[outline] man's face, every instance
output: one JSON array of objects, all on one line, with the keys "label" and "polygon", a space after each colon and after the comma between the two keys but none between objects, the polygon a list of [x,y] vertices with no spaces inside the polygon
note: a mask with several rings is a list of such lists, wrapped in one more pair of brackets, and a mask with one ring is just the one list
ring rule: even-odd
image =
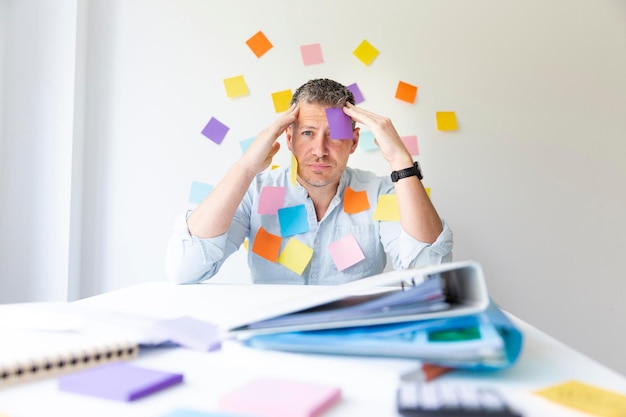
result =
[{"label": "man's face", "polygon": [[339,139],[330,139],[330,132],[326,115],[326,107],[318,104],[301,103],[297,120],[287,130],[286,134],[288,147],[298,161],[298,176],[305,183],[314,187],[322,187],[330,185],[337,185],[343,172],[347,165],[349,155],[355,151],[358,143],[358,128],[354,130],[354,138],[349,140]]}]

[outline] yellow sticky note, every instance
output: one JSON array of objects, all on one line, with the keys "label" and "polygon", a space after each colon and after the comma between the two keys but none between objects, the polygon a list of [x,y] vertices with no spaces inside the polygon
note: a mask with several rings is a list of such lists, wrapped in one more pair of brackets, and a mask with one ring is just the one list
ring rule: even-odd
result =
[{"label": "yellow sticky note", "polygon": [[373,216],[373,220],[386,221],[400,221],[400,214],[398,202],[396,194],[385,194],[379,196],[378,203]]},{"label": "yellow sticky note", "polygon": [[227,78],[223,80],[227,95],[227,97],[232,98],[249,95],[249,93],[247,85],[244,79],[243,75]]},{"label": "yellow sticky note", "polygon": [[279,256],[278,262],[289,269],[298,274],[301,275],[309,263],[313,255],[313,249],[307,245],[293,238],[291,238]]},{"label": "yellow sticky note", "polygon": [[584,412],[603,417],[619,417],[626,416],[626,395],[606,390],[576,381],[567,381],[567,382],[535,392],[538,395],[562,405]]},{"label": "yellow sticky note", "polygon": [[424,187],[425,191],[430,199],[431,196],[431,191],[430,187]]},{"label": "yellow sticky note", "polygon": [[272,93],[272,98],[274,106],[276,113],[279,113],[288,110],[290,106],[290,102],[292,97],[292,90],[284,90]]},{"label": "yellow sticky note", "polygon": [[298,164],[297,160],[293,154],[291,156],[290,176],[290,180],[291,184],[295,187],[297,178]]},{"label": "yellow sticky note", "polygon": [[360,61],[369,66],[379,54],[379,51],[366,40],[363,40],[359,46],[352,52]]},{"label": "yellow sticky note", "polygon": [[445,131],[453,131],[458,129],[457,121],[456,117],[455,112],[445,111],[436,112],[436,117],[438,130]]},{"label": "yellow sticky note", "polygon": [[243,243],[244,249],[247,251],[249,251],[249,239],[245,239]]}]

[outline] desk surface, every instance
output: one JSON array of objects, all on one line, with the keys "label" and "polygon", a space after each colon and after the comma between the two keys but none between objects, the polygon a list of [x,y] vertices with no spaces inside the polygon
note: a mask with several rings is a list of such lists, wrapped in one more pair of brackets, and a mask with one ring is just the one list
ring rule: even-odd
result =
[{"label": "desk surface", "polygon": [[[395,416],[395,391],[398,375],[414,367],[414,362],[407,360],[308,355],[251,349],[233,341],[226,342],[220,351],[207,353],[178,348],[153,349],[141,354],[133,363],[163,370],[184,373],[184,384],[132,403],[122,403],[59,392],[54,378],[0,389],[0,412],[10,417],[55,415],[74,416],[159,417],[172,410],[181,408],[216,411],[218,397],[257,377],[278,377],[298,381],[306,381],[341,386],[343,400],[323,416]],[[532,391],[570,380],[576,380],[626,394],[626,378],[563,344],[513,316],[514,321],[524,335],[524,350],[517,364],[505,371],[479,373],[456,370],[438,378],[440,382],[462,383],[485,387],[496,387],[525,416],[587,416],[549,402],[535,395]],[[163,282],[150,282],[72,303],[104,310],[160,318],[172,318],[186,315],[217,323],[228,317],[295,295],[314,290],[311,286],[292,286],[208,284],[178,286]]]}]

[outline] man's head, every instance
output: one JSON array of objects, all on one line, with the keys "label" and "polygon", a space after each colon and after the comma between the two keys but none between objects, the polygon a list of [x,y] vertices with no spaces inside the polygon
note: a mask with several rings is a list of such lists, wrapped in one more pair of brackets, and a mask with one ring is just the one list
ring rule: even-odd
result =
[{"label": "man's head", "polygon": [[359,128],[353,129],[353,139],[331,139],[326,112],[327,107],[342,108],[348,102],[354,104],[354,96],[346,87],[335,81],[327,79],[315,79],[307,82],[296,90],[292,99],[292,104],[297,103],[299,107],[298,118],[286,131],[287,141],[288,146],[298,162],[298,176],[305,187],[336,187],[347,164],[349,155],[353,153],[357,147],[359,135]]}]

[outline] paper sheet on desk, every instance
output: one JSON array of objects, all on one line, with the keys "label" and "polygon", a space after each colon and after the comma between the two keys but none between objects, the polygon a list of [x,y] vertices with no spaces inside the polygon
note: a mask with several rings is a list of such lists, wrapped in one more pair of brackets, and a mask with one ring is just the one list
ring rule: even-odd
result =
[{"label": "paper sheet on desk", "polygon": [[405,323],[324,330],[280,333],[254,336],[247,339],[245,343],[253,347],[297,352],[373,356],[414,358],[438,365],[456,368],[483,370],[505,369],[515,363],[522,349],[522,334],[493,302],[492,303],[484,313],[453,318],[425,320]]}]

